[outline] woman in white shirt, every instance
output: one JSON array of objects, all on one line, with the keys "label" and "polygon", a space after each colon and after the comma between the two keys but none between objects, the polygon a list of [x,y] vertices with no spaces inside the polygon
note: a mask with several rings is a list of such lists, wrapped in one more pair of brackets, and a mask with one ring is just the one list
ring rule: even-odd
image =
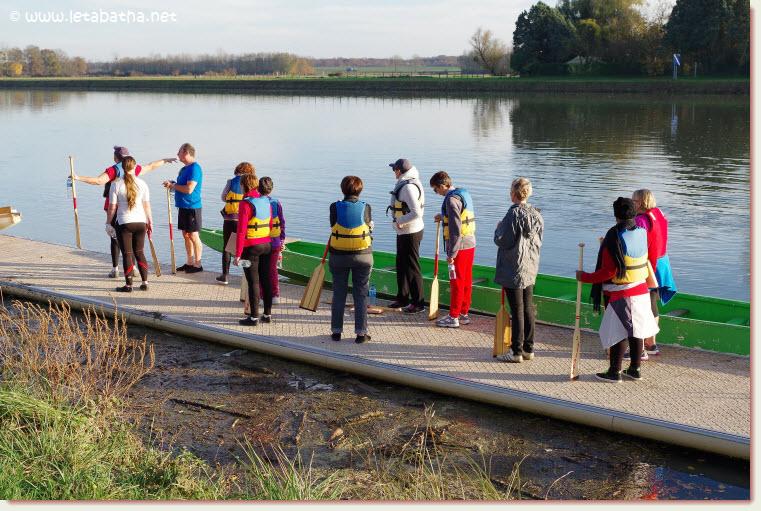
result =
[{"label": "woman in white shirt", "polygon": [[123,161],[124,178],[114,182],[110,191],[107,230],[111,225],[112,218],[117,215],[117,235],[121,238],[124,270],[126,285],[115,289],[120,292],[132,292],[132,273],[136,261],[142,281],[140,290],[147,291],[148,264],[144,252],[144,244],[146,234],[150,235],[152,228],[152,217],[149,199],[149,190],[147,184],[141,179],[135,177],[136,161],[131,157],[126,157]]}]

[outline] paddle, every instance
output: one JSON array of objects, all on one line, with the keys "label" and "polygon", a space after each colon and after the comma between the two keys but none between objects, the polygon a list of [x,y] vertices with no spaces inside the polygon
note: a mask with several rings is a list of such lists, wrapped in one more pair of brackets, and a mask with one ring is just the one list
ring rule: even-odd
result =
[{"label": "paddle", "polygon": [[173,236],[172,220],[171,209],[171,202],[170,189],[168,188],[166,189],[167,201],[168,220],[169,232],[170,245],[171,259],[171,273],[176,275],[176,267],[175,250]]},{"label": "paddle", "polygon": [[493,352],[493,358],[503,354],[506,350],[510,349],[511,335],[511,327],[510,316],[505,306],[505,293],[504,288],[501,291],[501,304],[498,312],[496,316]]},{"label": "paddle", "polygon": [[75,182],[73,177],[74,173],[74,161],[73,156],[69,156],[70,171],[70,175],[72,191],[73,202],[74,216],[76,236],[76,242],[77,248],[82,249],[81,242],[79,220],[78,216],[77,201],[76,191],[75,186]]},{"label": "paddle", "polygon": [[324,282],[325,272],[325,263],[329,249],[330,239],[325,247],[324,253],[321,261],[313,272],[305,289],[299,307],[316,313],[318,307],[321,293]]},{"label": "paddle", "polygon": [[431,286],[429,301],[430,306],[429,309],[428,320],[436,320],[438,316],[439,300],[439,287],[438,276],[439,254],[439,247],[440,229],[441,223],[437,221],[436,238],[435,248],[434,269],[433,279]]},{"label": "paddle", "polygon": [[[580,323],[581,294],[582,288],[582,283],[579,279],[577,283],[576,310],[575,311],[575,324],[573,336],[571,358],[571,365],[570,380],[578,380],[578,366],[580,355],[581,344]],[[583,254],[584,242],[579,243],[579,270],[583,272]]]},{"label": "paddle", "polygon": [[152,236],[149,232],[148,236],[149,244],[156,277],[161,277],[161,268],[157,256],[153,241],[152,240]]}]

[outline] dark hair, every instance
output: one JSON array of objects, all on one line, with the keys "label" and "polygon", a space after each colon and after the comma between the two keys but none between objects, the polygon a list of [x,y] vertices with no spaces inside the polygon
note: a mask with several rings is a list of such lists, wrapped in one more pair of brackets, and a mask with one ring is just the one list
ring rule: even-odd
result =
[{"label": "dark hair", "polygon": [[438,171],[430,178],[429,182],[431,187],[444,186],[448,188],[452,183],[450,176],[444,171]]},{"label": "dark hair", "polygon": [[241,176],[241,180],[240,182],[243,189],[244,194],[252,190],[257,189],[258,185],[258,177],[254,174],[245,174]]},{"label": "dark hair", "polygon": [[185,152],[191,156],[191,157],[195,157],[195,148],[191,144],[186,142],[181,145],[180,150]]},{"label": "dark hair", "polygon": [[616,201],[614,201],[613,205],[614,215],[617,219],[622,220],[627,220],[635,218],[636,214],[636,209],[632,200],[628,198],[622,197],[618,197]]},{"label": "dark hair", "polygon": [[361,179],[357,176],[353,176],[349,175],[351,176],[346,176],[342,179],[340,187],[345,196],[359,196],[363,189],[363,183]]},{"label": "dark hair", "polygon": [[245,174],[255,174],[255,168],[251,163],[247,162],[241,162],[236,166],[233,173],[237,176]]},{"label": "dark hair", "polygon": [[258,189],[259,193],[263,195],[267,195],[271,193],[273,189],[273,184],[272,180],[269,176],[265,176],[259,179]]}]

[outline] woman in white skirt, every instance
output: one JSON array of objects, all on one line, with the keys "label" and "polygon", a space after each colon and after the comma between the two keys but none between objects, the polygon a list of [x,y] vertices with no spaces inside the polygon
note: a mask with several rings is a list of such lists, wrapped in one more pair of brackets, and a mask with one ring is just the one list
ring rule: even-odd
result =
[{"label": "woman in white skirt", "polygon": [[[577,271],[577,280],[593,284],[592,295],[595,310],[599,311],[603,294],[606,306],[599,333],[603,347],[610,349],[610,365],[608,371],[596,374],[596,378],[604,382],[619,383],[623,376],[635,380],[641,380],[640,364],[644,339],[655,335],[659,330],[651,309],[648,282],[652,277],[652,268],[648,261],[647,232],[635,224],[636,209],[631,199],[620,197],[612,204],[617,223],[606,234],[599,250],[595,273]],[[622,372],[622,362],[627,343],[632,355],[629,368]]]}]

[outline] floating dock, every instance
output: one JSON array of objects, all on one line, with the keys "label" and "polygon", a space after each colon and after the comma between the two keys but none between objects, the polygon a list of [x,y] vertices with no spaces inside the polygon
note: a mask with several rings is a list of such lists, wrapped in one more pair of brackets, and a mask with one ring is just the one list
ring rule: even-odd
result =
[{"label": "floating dock", "polygon": [[[637,436],[743,459],[750,459],[751,386],[749,357],[664,345],[669,340],[660,338],[661,354],[643,363],[643,380],[612,385],[595,380],[594,373],[607,369],[607,361],[596,334],[583,333],[579,381],[569,381],[572,329],[537,324],[534,360],[517,364],[502,363],[491,358],[494,318],[474,315],[472,324],[456,329],[437,329],[425,314],[408,315],[391,311],[370,318],[371,341],[362,345],[353,343],[353,314],[345,317],[344,338],[340,343],[330,341],[330,290],[324,290],[320,307],[315,314],[298,308],[303,286],[281,283],[281,303],[273,307],[273,323],[252,328],[237,325],[242,313],[237,279],[233,277],[230,286],[217,285],[214,272],[171,275],[167,265],[162,266],[162,277],[150,276],[150,289],[126,294],[113,291],[124,279],[107,279],[110,263],[109,255],[9,236],[0,236],[0,289],[5,298],[68,303],[74,309],[94,307],[112,315],[116,310],[132,323],[347,372]],[[207,252],[207,259],[220,254]]]}]

